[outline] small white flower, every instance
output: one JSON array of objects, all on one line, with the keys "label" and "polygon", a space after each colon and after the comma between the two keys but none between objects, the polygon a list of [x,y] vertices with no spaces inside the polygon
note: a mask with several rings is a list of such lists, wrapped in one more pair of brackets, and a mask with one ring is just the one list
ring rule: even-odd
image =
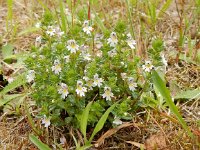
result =
[{"label": "small white flower", "polygon": [[94,80],[93,85],[93,87],[97,86],[100,87],[102,85],[103,79],[98,77],[100,76],[96,73],[94,76],[93,82]]},{"label": "small white flower", "polygon": [[107,98],[105,99],[111,101],[111,97],[114,97],[114,95],[111,91],[111,88],[109,87],[104,87],[104,93],[103,96],[102,94],[103,98]]},{"label": "small white flower", "polygon": [[46,32],[49,36],[54,36],[56,32],[56,29],[51,26],[48,26],[48,28]]},{"label": "small white flower", "polygon": [[61,98],[65,99],[68,95],[69,94],[68,87],[65,83],[61,83],[59,89],[58,88],[58,93],[61,94]]},{"label": "small white flower", "polygon": [[128,32],[127,37],[128,39],[132,39],[132,35],[129,33]]},{"label": "small white flower", "polygon": [[86,82],[86,86],[90,89],[88,90],[93,90],[93,80],[88,78],[89,77],[84,76],[83,78]]},{"label": "small white flower", "polygon": [[35,25],[36,28],[40,28],[41,27],[41,23],[39,22],[38,21]]},{"label": "small white flower", "polygon": [[128,39],[127,41],[126,39],[127,44],[129,45],[131,49],[135,49],[136,41],[132,39]]},{"label": "small white flower", "polygon": [[91,60],[91,55],[88,53],[82,53],[82,56],[84,60],[89,61]]},{"label": "small white flower", "polygon": [[85,92],[87,92],[87,88],[85,87],[83,87],[83,85],[82,81],[77,81],[77,87],[76,91],[77,95],[79,95],[81,97],[85,96]]},{"label": "small white flower", "polygon": [[48,128],[50,126],[51,122],[50,121],[50,117],[48,118],[47,119],[46,114],[42,120],[42,125],[43,123],[45,127]]},{"label": "small white flower", "polygon": [[123,123],[119,118],[115,116],[113,123],[113,124],[117,125],[121,125]]},{"label": "small white flower", "polygon": [[70,40],[66,43],[68,43],[67,48],[71,53],[77,53],[75,52],[79,50],[79,46],[77,45],[75,40]]},{"label": "small white flower", "polygon": [[43,37],[40,36],[36,37],[35,42],[36,47],[37,45],[41,44],[42,40],[42,38]]},{"label": "small white flower", "polygon": [[64,32],[62,31],[58,31],[60,32],[57,32],[58,37],[62,37],[64,34]]},{"label": "small white flower", "polygon": [[29,70],[27,75],[26,78],[29,83],[33,81],[34,81],[35,77],[35,71],[33,70]]},{"label": "small white flower", "polygon": [[109,50],[108,55],[111,57],[113,57],[117,55],[117,53],[116,49],[114,49],[110,51]]},{"label": "small white flower", "polygon": [[131,77],[129,77],[128,80],[128,85],[130,90],[133,91],[134,91],[137,86],[137,83],[135,83],[133,78]]},{"label": "small white flower", "polygon": [[103,43],[100,41],[96,41],[95,44],[96,48],[99,49],[103,46]]},{"label": "small white flower", "polygon": [[127,77],[127,73],[121,73],[121,76],[124,81]]},{"label": "small white flower", "polygon": [[165,65],[163,66],[167,66],[168,64],[166,59],[163,53],[161,56],[163,64]]},{"label": "small white flower", "polygon": [[90,25],[89,27],[89,21],[87,19],[85,22],[84,20],[83,26],[83,30],[86,34],[91,35],[91,33],[93,29]]},{"label": "small white flower", "polygon": [[145,61],[145,63],[146,64],[142,65],[142,69],[146,72],[150,72],[154,67],[151,62],[152,61]]},{"label": "small white flower", "polygon": [[68,17],[69,15],[70,17],[71,13],[68,7],[67,9],[66,7],[65,12]]},{"label": "small white flower", "polygon": [[61,65],[59,60],[55,60],[54,63],[55,64],[51,67],[52,71],[56,74],[59,74],[61,71]]},{"label": "small white flower", "polygon": [[64,59],[66,63],[69,63],[70,61],[70,56],[64,56]]},{"label": "small white flower", "polygon": [[113,32],[110,34],[110,38],[108,40],[107,38],[107,43],[110,44],[111,47],[115,47],[117,45],[118,41],[117,36],[115,32]]}]

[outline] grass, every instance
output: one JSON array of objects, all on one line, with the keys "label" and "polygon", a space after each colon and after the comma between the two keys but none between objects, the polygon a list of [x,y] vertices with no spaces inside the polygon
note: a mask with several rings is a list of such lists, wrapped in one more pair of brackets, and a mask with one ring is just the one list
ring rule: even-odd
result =
[{"label": "grass", "polygon": [[[106,33],[108,28],[118,21],[113,19],[102,22],[101,17],[112,18],[117,17],[131,25],[131,31],[137,42],[139,48],[137,52],[132,54],[138,54],[145,58],[148,53],[145,49],[150,44],[151,38],[155,35],[164,39],[166,43],[170,42],[169,36],[177,38],[169,45],[175,49],[173,50],[168,47],[165,52],[168,57],[168,61],[169,67],[167,71],[166,81],[168,82],[172,96],[183,90],[199,88],[199,79],[198,75],[200,72],[198,51],[195,45],[190,46],[190,52],[189,56],[184,55],[185,50],[184,43],[187,38],[197,43],[199,41],[197,34],[193,39],[190,34],[190,31],[193,27],[192,21],[196,25],[195,32],[199,32],[199,28],[197,22],[198,18],[200,1],[196,0],[195,3],[184,3],[182,4],[168,0],[165,3],[158,0],[151,0],[145,3],[139,2],[135,0],[126,0],[126,2],[114,0],[107,3],[103,1],[99,3],[91,0],[91,11],[96,16],[95,20],[99,25],[99,29]],[[104,140],[104,144],[100,145],[101,149],[111,148],[122,149],[139,149],[138,145],[133,142],[141,143],[148,148],[149,144],[147,140],[154,135],[158,136],[157,131],[163,135],[169,149],[196,149],[200,148],[198,139],[190,138],[186,133],[185,129],[191,134],[186,124],[187,123],[192,132],[195,136],[199,137],[200,124],[199,105],[199,98],[189,102],[182,99],[177,101],[175,106],[170,105],[175,111],[178,116],[178,120],[173,114],[170,116],[165,112],[150,109],[146,109],[146,114],[139,114],[133,117],[132,125],[121,129],[109,136]],[[66,33],[69,25],[64,14],[65,3],[60,0],[52,4],[56,6],[50,5],[49,0],[43,1],[37,0],[39,5],[32,1],[27,2],[21,1],[7,0],[1,9],[7,8],[7,14],[4,14],[6,18],[6,22],[0,29],[2,28],[4,32],[6,36],[3,36],[2,44],[11,41],[18,51],[27,51],[33,43],[38,30],[31,29],[44,10],[54,10],[53,7],[57,7],[61,13],[61,27]],[[26,114],[27,109],[23,103],[19,109],[19,116],[11,114],[2,107],[0,111],[2,111],[0,119],[1,123],[0,134],[1,143],[0,148],[6,147],[13,149],[18,145],[17,149],[27,148],[29,149],[34,147],[28,139],[28,133],[34,133],[35,127],[33,129],[32,124],[35,123],[37,128],[42,128],[38,122],[29,116],[34,114],[34,109],[30,114]],[[59,142],[59,137],[64,134],[68,138],[66,148],[74,147],[73,138],[65,131],[71,129],[56,129],[53,127],[44,133],[42,140],[49,145]],[[83,1],[77,1],[68,6],[73,8],[73,16],[82,4],[87,9],[87,4]],[[24,8],[27,9],[31,7],[34,12],[25,19],[19,14],[24,14]],[[101,133],[97,134],[96,141],[108,130],[105,128]],[[192,20],[190,23],[189,12],[193,6],[197,9],[192,10]],[[80,131],[70,131],[76,137],[80,137]],[[14,81],[12,90],[18,85],[23,83],[15,83]],[[2,72],[8,76],[13,74],[5,71]],[[181,7],[184,7],[184,13],[180,14]],[[10,86],[6,86],[3,91],[9,92],[7,90]],[[172,12],[180,13],[176,16],[173,16]],[[186,123],[182,120],[181,115],[184,116]],[[86,137],[85,128],[83,128],[85,139]],[[191,110],[192,116],[187,116]],[[20,139],[20,140],[15,139],[17,134]],[[162,91],[161,94],[165,95],[166,91]],[[28,26],[30,30],[24,32]],[[23,89],[17,92],[17,94],[21,93]],[[194,54],[198,56],[194,60]],[[13,68],[15,72],[19,68]],[[74,21],[72,15],[72,26]],[[21,22],[23,23],[17,24],[14,22]],[[31,107],[32,102],[28,101]],[[181,113],[179,115],[177,107]],[[169,101],[172,105],[173,104],[170,99]],[[162,87],[158,87],[161,91]],[[15,111],[15,106],[12,106]],[[7,29],[3,29],[3,26]],[[30,119],[32,123],[30,125]],[[76,5],[76,7],[71,6]]]}]

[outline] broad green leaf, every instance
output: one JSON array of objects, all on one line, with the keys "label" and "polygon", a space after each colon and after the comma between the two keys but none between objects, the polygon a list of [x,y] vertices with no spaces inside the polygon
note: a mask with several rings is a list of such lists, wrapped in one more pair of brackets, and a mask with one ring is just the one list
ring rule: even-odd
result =
[{"label": "broad green leaf", "polygon": [[174,98],[177,99],[196,99],[200,98],[200,89],[195,89],[193,90],[181,91],[181,92],[176,94]]},{"label": "broad green leaf", "polygon": [[90,109],[93,102],[92,101],[89,103],[88,104],[84,110],[81,116],[80,127],[80,129],[82,133],[84,136],[85,143],[87,140],[86,135],[87,123]]},{"label": "broad green leaf", "polygon": [[19,75],[13,82],[9,84],[0,92],[0,96],[6,94],[8,92],[9,92],[14,89],[20,86],[25,84],[26,82],[26,77],[24,72],[23,74]]},{"label": "broad green leaf", "polygon": [[0,106],[1,106],[7,103],[16,98],[23,96],[25,94],[13,94],[11,95],[6,95],[2,96],[2,98],[0,100]]},{"label": "broad green leaf", "polygon": [[51,148],[47,147],[49,146],[40,141],[37,137],[33,135],[29,135],[29,138],[33,144],[34,143],[40,150],[51,150]]},{"label": "broad green leaf", "polygon": [[94,137],[103,127],[108,117],[109,113],[113,110],[117,103],[114,103],[112,106],[107,109],[107,110],[100,119],[95,127],[95,128],[89,140],[89,143],[91,143],[91,142]]},{"label": "broad green leaf", "polygon": [[87,144],[79,148],[76,149],[78,150],[86,150],[92,146],[92,144]]},{"label": "broad green leaf", "polygon": [[8,44],[2,47],[2,53],[3,59],[7,59],[9,57],[13,55],[13,51],[14,47],[12,44]]},{"label": "broad green leaf", "polygon": [[170,93],[165,84],[156,71],[153,71],[152,76],[153,81],[154,85],[159,91],[161,95],[165,98],[166,102],[170,109],[176,116],[180,123],[183,127],[188,133],[189,136],[193,137],[193,135],[190,130],[186,123],[180,114],[178,110],[178,109],[174,103],[171,98]]}]

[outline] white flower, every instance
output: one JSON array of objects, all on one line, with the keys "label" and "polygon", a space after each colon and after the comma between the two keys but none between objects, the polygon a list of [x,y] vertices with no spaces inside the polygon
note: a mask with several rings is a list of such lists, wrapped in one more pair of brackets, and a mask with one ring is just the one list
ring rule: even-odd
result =
[{"label": "white flower", "polygon": [[124,81],[127,77],[127,73],[121,73],[121,76]]},{"label": "white flower", "polygon": [[133,78],[131,77],[129,77],[128,80],[128,85],[130,90],[133,91],[134,91],[137,86],[137,83],[135,83]]},{"label": "white flower", "polygon": [[163,64],[165,65],[163,66],[167,66],[168,64],[166,59],[163,53],[161,56]]},{"label": "white flower", "polygon": [[42,125],[43,123],[45,127],[48,128],[50,126],[51,122],[50,121],[50,117],[48,118],[47,119],[46,114],[42,120]]},{"label": "white flower", "polygon": [[52,71],[56,74],[59,74],[61,71],[61,65],[59,60],[55,60],[54,63],[55,64],[51,67]]},{"label": "white flower", "polygon": [[128,32],[127,37],[128,39],[132,39],[132,35],[129,33]]},{"label": "white flower", "polygon": [[64,59],[66,63],[69,63],[70,61],[70,56],[64,56]]},{"label": "white flower", "polygon": [[90,25],[89,27],[89,21],[87,19],[85,22],[84,20],[83,26],[83,30],[86,34],[91,35],[91,33],[93,29]]},{"label": "white flower", "polygon": [[96,48],[99,49],[103,46],[103,43],[100,41],[96,41],[95,44]]},{"label": "white flower", "polygon": [[145,61],[145,63],[146,64],[142,65],[142,69],[146,72],[150,72],[154,67],[151,62],[152,61]]},{"label": "white flower", "polygon": [[80,97],[85,96],[85,92],[87,92],[87,88],[85,87],[83,87],[83,85],[82,81],[77,81],[77,87],[76,92]]},{"label": "white flower", "polygon": [[35,71],[33,70],[29,70],[27,75],[26,78],[29,83],[33,81],[34,81],[35,77]]},{"label": "white flower", "polygon": [[58,93],[61,94],[61,98],[65,99],[68,95],[69,94],[68,87],[65,83],[61,83],[59,89],[58,88]]},{"label": "white flower", "polygon": [[117,53],[116,49],[114,49],[110,51],[109,50],[108,55],[111,57],[113,57],[117,55]]},{"label": "white flower", "polygon": [[36,44],[41,44],[42,40],[42,38],[43,37],[39,36],[38,37],[37,36],[35,40]]},{"label": "white flower", "polygon": [[41,43],[42,38],[43,37],[40,36],[36,37],[36,42]]},{"label": "white flower", "polygon": [[102,94],[103,98],[107,98],[105,99],[111,101],[111,97],[114,97],[114,95],[111,91],[111,88],[109,87],[104,87],[104,93],[103,96]]},{"label": "white flower", "polygon": [[113,124],[117,125],[121,125],[123,123],[119,118],[115,116],[113,123]]},{"label": "white flower", "polygon": [[48,26],[48,28],[46,32],[49,36],[54,36],[56,32],[56,29],[51,26]]},{"label": "white flower", "polygon": [[117,36],[115,32],[113,32],[110,34],[110,38],[108,40],[107,38],[107,43],[110,44],[111,47],[115,47],[118,42]]},{"label": "white flower", "polygon": [[98,77],[100,76],[96,73],[94,76],[94,81],[93,79],[94,83],[93,81],[93,87],[97,86],[100,87],[102,85],[103,79]]},{"label": "white flower", "polygon": [[127,36],[128,39],[126,41],[128,45],[129,45],[131,49],[135,49],[136,41],[134,40],[133,39],[130,33],[128,33]]},{"label": "white flower", "polygon": [[70,40],[66,43],[68,43],[67,48],[71,53],[76,53],[77,50],[78,52],[79,47],[76,43],[76,41],[74,40]]},{"label": "white flower", "polygon": [[40,28],[41,27],[41,23],[39,22],[38,21],[35,25],[36,28]]},{"label": "white flower", "polygon": [[65,34],[64,33],[63,31],[59,31],[58,33],[57,31],[57,35],[60,37],[61,37]]},{"label": "white flower", "polygon": [[132,39],[128,39],[127,41],[126,39],[127,44],[129,45],[131,49],[135,49],[136,41]]},{"label": "white flower", "polygon": [[93,80],[88,78],[89,77],[84,76],[83,78],[86,82],[86,86],[90,89],[88,90],[93,90]]},{"label": "white flower", "polygon": [[88,53],[84,53],[86,52],[82,53],[82,56],[84,60],[89,61],[91,60],[91,55]]}]

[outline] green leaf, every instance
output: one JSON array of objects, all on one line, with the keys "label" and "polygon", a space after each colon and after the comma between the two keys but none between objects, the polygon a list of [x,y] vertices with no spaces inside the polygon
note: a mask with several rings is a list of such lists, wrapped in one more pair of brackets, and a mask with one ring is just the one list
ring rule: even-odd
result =
[{"label": "green leaf", "polygon": [[33,144],[34,143],[40,150],[51,150],[51,148],[47,147],[49,146],[40,141],[37,137],[33,135],[29,135],[29,138]]},{"label": "green leaf", "polygon": [[107,30],[102,21],[99,17],[94,10],[93,11],[95,15],[95,20],[97,24],[98,24],[100,29],[101,29],[104,34],[105,32],[106,34]]},{"label": "green leaf", "polygon": [[11,57],[9,56],[13,55],[13,51],[14,47],[12,44],[8,44],[2,47],[2,53],[3,59],[7,59],[7,57]]},{"label": "green leaf", "polygon": [[176,116],[180,123],[187,132],[189,136],[193,137],[193,135],[190,130],[186,123],[180,114],[178,110],[178,109],[174,103],[171,98],[170,93],[165,84],[160,77],[156,71],[153,71],[152,76],[153,81],[154,85],[158,90],[163,97],[165,98],[166,102],[170,109]]},{"label": "green leaf", "polygon": [[173,0],[167,0],[160,10],[158,14],[158,17],[161,17],[169,7],[172,1]]},{"label": "green leaf", "polygon": [[29,27],[24,30],[20,32],[19,32],[17,36],[21,36],[27,34],[35,32],[41,30],[35,27]]},{"label": "green leaf", "polygon": [[174,98],[177,99],[199,99],[200,97],[200,89],[196,89],[192,90],[182,91],[179,93],[178,92]]},{"label": "green leaf", "polygon": [[25,73],[24,73],[20,75],[13,81],[13,82],[9,84],[0,92],[0,96],[6,94],[8,92],[9,92],[14,89],[20,86],[25,84],[26,82]]},{"label": "green leaf", "polygon": [[107,110],[100,119],[95,127],[95,128],[89,140],[90,144],[91,142],[94,137],[103,127],[107,119],[109,114],[114,108],[117,104],[118,103],[114,103],[111,107],[107,109]]},{"label": "green leaf", "polygon": [[59,0],[60,10],[61,19],[62,25],[62,29],[66,34],[66,28],[67,30],[66,24],[66,20],[65,16],[66,16],[64,11],[63,0]]},{"label": "green leaf", "polygon": [[13,94],[11,95],[6,95],[2,96],[2,99],[0,101],[0,106],[1,106],[7,103],[16,98],[23,96],[25,94]]},{"label": "green leaf", "polygon": [[87,141],[86,134],[87,124],[89,113],[91,106],[91,105],[93,102],[92,101],[89,103],[88,104],[84,110],[81,116],[80,127],[80,129],[82,133],[84,136],[85,143]]}]

